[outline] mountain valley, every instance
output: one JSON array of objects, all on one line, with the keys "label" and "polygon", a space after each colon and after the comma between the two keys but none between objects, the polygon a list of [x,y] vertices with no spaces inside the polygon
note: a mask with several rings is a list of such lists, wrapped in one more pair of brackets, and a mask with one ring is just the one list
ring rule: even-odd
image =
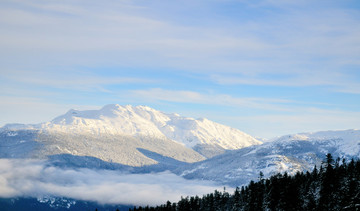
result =
[{"label": "mountain valley", "polygon": [[235,187],[248,184],[252,180],[257,181],[261,171],[264,177],[286,172],[292,175],[299,171],[311,171],[315,166],[320,166],[327,153],[347,160],[360,158],[360,130],[327,131],[287,135],[263,142],[237,129],[222,125],[203,118],[197,119],[181,116],[177,114],[169,114],[144,106],[133,106],[107,105],[99,110],[83,111],[71,110],[49,122],[32,125],[10,124],[0,128],[0,158],[12,160],[40,160],[45,161],[46,165],[66,170],[72,169],[114,170],[126,174],[151,174],[165,172],[169,172],[189,181],[210,181],[222,186]]}]

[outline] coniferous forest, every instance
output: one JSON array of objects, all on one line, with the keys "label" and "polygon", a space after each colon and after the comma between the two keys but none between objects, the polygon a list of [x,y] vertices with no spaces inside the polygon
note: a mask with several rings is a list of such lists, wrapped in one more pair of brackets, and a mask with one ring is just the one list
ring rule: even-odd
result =
[{"label": "coniferous forest", "polygon": [[257,182],[251,181],[246,187],[236,188],[233,194],[228,193],[225,189],[199,197],[200,196],[183,197],[176,203],[166,202],[168,203],[155,207],[135,207],[129,210],[138,211],[148,210],[163,211],[175,211],[192,210],[196,211],[239,210],[259,211],[262,210],[325,210],[360,210],[360,161],[351,160],[350,163],[340,159],[334,160],[331,154],[327,154],[326,158],[323,163],[319,168],[315,167],[312,172],[299,172],[291,177],[288,173],[274,175],[267,179],[263,178],[261,173]]}]

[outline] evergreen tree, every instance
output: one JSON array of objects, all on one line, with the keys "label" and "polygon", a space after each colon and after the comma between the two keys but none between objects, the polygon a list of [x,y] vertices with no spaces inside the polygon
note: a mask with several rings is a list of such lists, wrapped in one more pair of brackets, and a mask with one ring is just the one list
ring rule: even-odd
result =
[{"label": "evergreen tree", "polygon": [[260,172],[259,182],[250,181],[249,185],[240,188],[236,188],[233,194],[229,194],[224,188],[223,192],[215,190],[214,193],[207,194],[202,197],[194,196],[182,198],[179,202],[171,204],[168,200],[166,204],[155,207],[140,207],[129,210],[163,210],[180,211],[184,210],[205,211],[230,210],[258,211],[265,210],[349,210],[360,210],[360,161],[351,160],[348,164],[345,160],[338,159],[334,160],[331,154],[327,154],[325,159],[319,170],[315,166],[312,172],[299,172],[292,176],[288,175],[287,173],[274,175],[267,179],[263,179]]}]

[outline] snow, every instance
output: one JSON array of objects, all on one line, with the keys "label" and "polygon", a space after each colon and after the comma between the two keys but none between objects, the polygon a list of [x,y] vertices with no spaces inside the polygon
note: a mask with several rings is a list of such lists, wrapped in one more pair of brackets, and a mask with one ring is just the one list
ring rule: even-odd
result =
[{"label": "snow", "polygon": [[316,164],[319,168],[327,153],[331,153],[334,157],[341,157],[349,160],[352,158],[360,158],[360,151],[359,146],[360,138],[360,130],[354,130],[334,131],[327,131],[308,133],[303,133],[284,136],[272,141],[259,145],[255,145],[236,150],[230,151],[218,156],[199,162],[180,170],[182,176],[189,179],[202,178],[233,186],[238,186],[247,183],[251,180],[257,181],[260,170],[267,177],[282,172],[286,172],[291,175],[295,174],[296,172],[311,171]]},{"label": "snow", "polygon": [[350,156],[360,156],[360,130],[356,129],[351,129],[349,130],[342,130],[324,131],[304,133],[295,134],[283,136],[279,138],[274,140],[274,142],[282,142],[284,143],[299,140],[307,141],[311,142],[326,143],[327,145],[335,147],[339,153],[346,154]]},{"label": "snow", "polygon": [[9,124],[0,129],[0,158],[44,158],[53,157],[60,159],[68,165],[97,168],[102,165],[113,167],[113,163],[134,167],[141,167],[139,171],[150,171],[152,166],[160,170],[166,170],[171,165],[172,171],[188,179],[204,179],[216,181],[222,184],[237,185],[245,184],[251,180],[256,180],[261,170],[266,177],[276,173],[286,171],[290,174],[300,171],[310,170],[324,159],[326,153],[332,153],[334,157],[360,157],[360,131],[355,129],[339,131],[325,131],[287,135],[264,143],[236,129],[216,123],[205,118],[196,119],[188,117],[183,117],[178,114],[169,114],[144,106],[137,106],[110,104],[98,110],[79,111],[73,109],[49,122],[33,125]]},{"label": "snow", "polygon": [[59,197],[51,196],[40,196],[42,197],[37,197],[37,200],[38,202],[47,204],[52,208],[59,209],[64,208],[68,209],[72,206],[76,204],[76,201],[72,199],[67,199]]},{"label": "snow", "polygon": [[183,117],[177,114],[169,114],[144,106],[137,106],[112,104],[105,106],[99,110],[93,110],[81,111],[72,109],[49,122],[33,125],[12,124],[0,129],[0,135],[4,135],[0,143],[4,147],[0,151],[0,157],[17,157],[44,158],[55,155],[68,154],[75,156],[90,156],[106,162],[114,162],[130,166],[154,165],[160,163],[151,157],[151,154],[143,154],[145,150],[183,162],[194,162],[204,160],[205,157],[211,157],[224,152],[225,149],[236,149],[262,143],[238,130],[211,121],[204,118],[197,120],[193,118]]},{"label": "snow", "polygon": [[1,128],[0,127],[0,132],[4,131],[15,130],[34,130],[38,129],[38,127],[42,126],[39,124],[36,125],[32,124],[20,124],[14,123],[16,124],[7,124]]},{"label": "snow", "polygon": [[186,146],[192,148],[199,144],[216,145],[226,149],[237,149],[257,144],[261,144],[262,142],[239,130],[223,125],[214,122],[204,118],[198,119],[183,117],[177,114],[168,114],[151,108],[146,106],[137,106],[112,104],[104,106],[101,110],[78,111],[73,109],[49,122],[41,125],[40,127],[47,130],[77,133],[86,133],[95,135],[103,133],[108,134],[118,134],[134,136],[142,136],[156,138],[165,138],[173,140]]}]

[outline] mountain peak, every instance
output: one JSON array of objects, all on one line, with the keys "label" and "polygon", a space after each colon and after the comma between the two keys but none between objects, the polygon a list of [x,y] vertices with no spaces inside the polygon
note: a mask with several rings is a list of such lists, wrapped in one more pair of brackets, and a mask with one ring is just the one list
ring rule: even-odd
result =
[{"label": "mountain peak", "polygon": [[128,111],[135,112],[137,110],[147,111],[154,112],[158,112],[158,111],[150,107],[143,105],[134,106],[132,105],[125,105],[113,104],[109,104],[107,105],[106,105],[99,110],[103,112],[104,113],[108,113],[106,112],[112,113],[110,112]]},{"label": "mountain peak", "polygon": [[124,107],[118,104],[109,104],[104,106],[100,109],[103,110],[117,110],[121,108],[122,107]]},{"label": "mountain peak", "polygon": [[49,131],[76,134],[88,134],[93,136],[102,134],[117,135],[123,135],[137,137],[145,137],[165,139],[170,139],[183,145],[190,148],[197,148],[201,147],[219,149],[237,149],[257,144],[263,143],[239,130],[223,125],[214,122],[205,118],[196,119],[188,117],[183,117],[177,114],[168,114],[143,105],[135,106],[129,105],[109,104],[98,110],[87,110],[83,111],[72,109],[62,115],[57,117],[48,123],[40,124],[39,128]]}]

